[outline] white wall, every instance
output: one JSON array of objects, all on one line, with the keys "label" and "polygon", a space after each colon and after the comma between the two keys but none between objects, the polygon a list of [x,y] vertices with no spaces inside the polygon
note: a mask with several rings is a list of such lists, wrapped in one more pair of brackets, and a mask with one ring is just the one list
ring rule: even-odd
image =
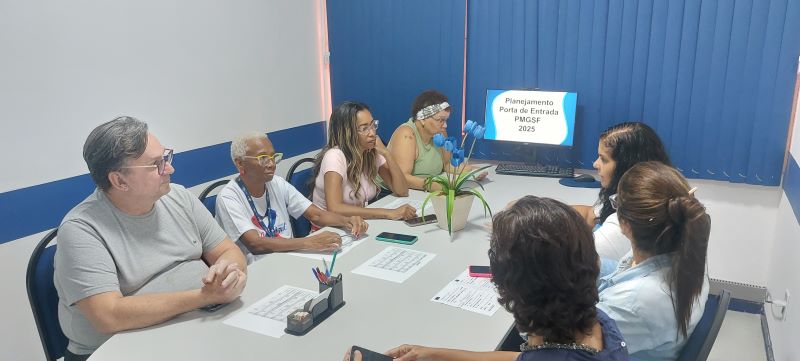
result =
[{"label": "white wall", "polygon": [[787,316],[782,322],[772,316],[770,305],[766,304],[765,308],[776,361],[787,361],[800,359],[800,343],[797,342],[797,338],[800,333],[800,264],[798,260],[800,253],[800,226],[785,195],[779,205],[775,241],[775,245],[771,251],[771,258],[767,286],[774,299],[783,299],[784,291],[788,289],[792,295],[790,299]]},{"label": "white wall", "polygon": [[[119,115],[133,115],[145,121],[165,145],[184,151],[225,142],[244,130],[278,130],[324,120],[329,96],[321,61],[320,2],[316,0],[290,1],[266,0],[122,0],[112,1],[0,0],[0,131],[0,193],[87,173],[81,154],[82,144],[92,128]],[[32,249],[45,232],[0,245],[0,284],[4,285],[0,321],[0,360],[41,360],[43,356],[25,292],[25,268]]]},{"label": "white wall", "polygon": [[[770,305],[765,305],[765,309],[774,351],[775,360],[786,361],[800,359],[800,344],[796,341],[800,331],[800,304],[800,264],[797,259],[800,254],[800,223],[784,192],[777,211],[777,216],[774,246],[771,250],[769,263],[767,287],[773,298],[783,299],[786,289],[792,295],[789,301],[786,318],[782,320],[772,316]],[[793,128],[788,130],[791,135],[791,142],[789,153],[794,160],[800,162],[800,100],[796,85]],[[798,70],[796,83],[800,85],[800,59],[798,59]]]},{"label": "white wall", "polygon": [[774,240],[776,211],[781,193],[780,188],[731,183],[718,181],[690,179],[688,183],[699,188],[696,195],[704,204],[711,219],[711,229],[708,252],[708,269],[710,277],[726,280],[762,286],[766,284],[769,255]]},{"label": "white wall", "polygon": [[[795,94],[796,100],[794,112],[795,116],[792,123],[793,128],[788,130],[792,134],[790,138],[788,146],[790,146],[789,152],[794,158],[796,160],[800,161],[800,94]],[[800,84],[800,62],[799,60],[798,69],[798,84]]]},{"label": "white wall", "polygon": [[[323,120],[318,29],[318,1],[216,0],[133,0],[114,1],[0,0],[0,125],[0,164],[14,164],[14,170],[4,169],[0,182],[0,192],[87,173],[81,157],[81,147],[90,130],[100,123],[121,115],[132,115],[148,122],[163,142],[181,151],[224,142],[243,129],[281,129]],[[28,150],[40,152],[19,161],[19,152]]]}]

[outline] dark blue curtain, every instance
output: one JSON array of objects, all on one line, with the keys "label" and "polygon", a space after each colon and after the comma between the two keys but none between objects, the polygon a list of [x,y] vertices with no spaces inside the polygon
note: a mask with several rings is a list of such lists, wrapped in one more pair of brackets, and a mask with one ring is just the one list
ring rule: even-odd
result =
[{"label": "dark blue curtain", "polygon": [[[651,125],[663,139],[674,163],[688,177],[772,185],[779,184],[787,131],[796,63],[800,46],[800,1],[789,0],[508,0],[469,0],[466,100],[466,118],[483,121],[487,89],[532,89],[574,91],[578,94],[575,147],[571,152],[547,152],[544,156],[575,167],[589,168],[596,157],[597,137],[602,130],[621,121],[643,121]],[[512,159],[518,156],[513,150],[486,142],[479,149],[481,158]]]},{"label": "dark blue curtain", "polygon": [[[651,125],[663,139],[676,166],[689,177],[773,185],[779,184],[797,58],[800,47],[800,1],[794,0],[449,0],[331,0],[327,1],[333,103],[354,99],[369,104],[382,124],[378,134],[387,141],[396,126],[408,118],[412,100],[422,89],[435,88],[449,96],[454,111],[448,124],[452,135],[460,128],[461,92],[466,90],[466,118],[483,122],[487,89],[532,89],[574,91],[579,95],[574,148],[566,151],[540,150],[540,157],[581,168],[589,168],[596,156],[597,138],[602,129],[623,121],[643,121]],[[484,142],[477,149],[476,157],[520,160],[520,150]],[[463,81],[463,39],[465,10],[468,28],[466,85]]]},{"label": "dark blue curtain", "polygon": [[397,126],[409,119],[413,99],[425,89],[435,89],[446,95],[453,110],[447,125],[451,129],[460,129],[463,89],[464,63],[464,38],[466,1],[452,0],[327,0],[329,46],[330,50],[331,88],[333,105],[349,100],[359,101],[369,105],[375,118],[381,121],[378,133],[386,143]]}]

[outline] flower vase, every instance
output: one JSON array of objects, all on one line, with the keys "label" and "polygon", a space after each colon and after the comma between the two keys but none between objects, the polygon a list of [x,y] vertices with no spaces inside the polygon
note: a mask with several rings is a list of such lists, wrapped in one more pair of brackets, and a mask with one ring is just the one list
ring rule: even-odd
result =
[{"label": "flower vase", "polygon": [[[475,196],[471,194],[455,196],[450,222],[450,232],[455,232],[465,228],[468,216]],[[431,197],[431,198],[436,216],[437,216],[438,225],[441,229],[448,230],[448,226],[446,200],[446,195],[439,195]]]}]

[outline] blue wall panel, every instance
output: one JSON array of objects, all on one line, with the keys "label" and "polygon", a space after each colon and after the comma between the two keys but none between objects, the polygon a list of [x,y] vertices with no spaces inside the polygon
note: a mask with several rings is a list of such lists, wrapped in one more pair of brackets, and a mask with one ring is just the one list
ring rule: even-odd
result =
[{"label": "blue wall panel", "polygon": [[[0,193],[0,217],[3,221],[0,231],[0,244],[56,227],[68,211],[85,198],[96,188],[88,173],[78,176],[3,193]],[[176,170],[170,181],[189,187],[237,173],[230,158],[230,142],[227,142],[175,154],[173,162]],[[325,122],[317,122],[305,125],[269,133],[270,138],[276,150],[284,153],[287,158],[322,148],[325,142]]]},{"label": "blue wall panel", "polygon": [[360,101],[369,105],[375,118],[382,120],[378,133],[386,143],[398,125],[408,120],[414,98],[425,89],[436,89],[448,97],[453,110],[448,123],[451,134],[460,133],[463,82],[465,1],[448,0],[444,1],[412,0],[399,1],[385,0],[333,0],[327,2],[332,98],[334,106],[348,100]]},{"label": "blue wall panel", "polygon": [[[598,134],[606,128],[622,121],[643,121],[654,127],[664,141],[675,164],[686,176],[770,185],[779,185],[797,56],[800,52],[800,2],[785,0],[646,0],[634,1],[612,0],[469,0],[466,95],[466,118],[478,120],[484,119],[486,89],[532,89],[574,91],[578,93],[575,146],[572,151],[546,151],[543,158],[578,167],[590,167],[595,158]],[[520,159],[514,148],[485,142],[478,147],[480,157],[498,159]]]}]

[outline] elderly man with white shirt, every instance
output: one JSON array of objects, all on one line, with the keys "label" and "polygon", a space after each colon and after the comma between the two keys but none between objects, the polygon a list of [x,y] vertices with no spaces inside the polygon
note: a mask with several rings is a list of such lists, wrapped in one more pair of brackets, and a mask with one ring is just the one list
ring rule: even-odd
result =
[{"label": "elderly man with white shirt", "polygon": [[216,219],[230,237],[236,241],[250,263],[262,257],[267,253],[298,250],[331,251],[341,246],[341,238],[337,233],[326,231],[300,238],[295,238],[290,225],[290,216],[297,218],[304,216],[315,225],[320,227],[329,226],[341,227],[356,236],[367,230],[368,224],[359,216],[348,217],[329,212],[316,206],[283,178],[275,175],[276,165],[284,155],[276,151],[265,133],[251,132],[231,141],[231,157],[239,172],[238,176],[227,184],[217,195],[216,208]]}]

